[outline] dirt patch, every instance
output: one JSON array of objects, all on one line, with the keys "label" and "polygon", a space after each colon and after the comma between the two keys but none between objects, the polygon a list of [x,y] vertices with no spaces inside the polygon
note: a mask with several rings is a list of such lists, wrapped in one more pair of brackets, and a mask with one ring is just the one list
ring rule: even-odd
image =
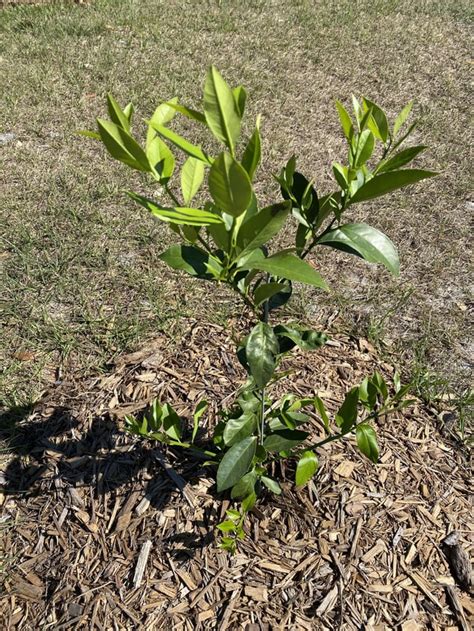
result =
[{"label": "dirt patch", "polygon": [[[458,530],[463,548],[472,553],[473,527],[468,493],[471,477],[467,455],[449,433],[442,434],[432,411],[418,403],[406,412],[379,423],[381,464],[372,466],[358,454],[351,439],[320,451],[321,467],[314,481],[300,492],[291,485],[292,465],[275,472],[283,481],[282,497],[263,498],[247,522],[248,536],[234,558],[216,548],[216,527],[229,503],[217,497],[211,471],[173,450],[162,451],[134,439],[123,431],[122,415],[140,410],[155,395],[174,404],[179,411],[187,414],[202,397],[210,400],[209,426],[215,422],[215,411],[222,398],[230,403],[243,372],[234,362],[231,334],[220,326],[203,327],[190,320],[187,333],[179,344],[161,336],[136,353],[121,357],[107,374],[80,382],[57,385],[16,427],[12,454],[4,458],[2,507],[3,543],[6,564],[1,602],[4,629],[66,628],[175,629],[381,629],[468,628],[467,618],[474,613],[473,600],[456,586],[439,544],[448,532]],[[292,391],[306,395],[317,392],[334,411],[350,386],[378,367],[388,379],[394,371],[390,364],[378,360],[369,342],[341,336],[319,351],[286,360],[293,372],[289,380]]]}]

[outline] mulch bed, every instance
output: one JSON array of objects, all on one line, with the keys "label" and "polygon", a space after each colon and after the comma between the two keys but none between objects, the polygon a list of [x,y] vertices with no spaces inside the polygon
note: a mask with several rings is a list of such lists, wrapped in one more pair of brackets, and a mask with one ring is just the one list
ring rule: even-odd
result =
[{"label": "mulch bed", "polygon": [[[277,475],[282,478],[283,495],[263,498],[248,520],[248,536],[233,558],[217,548],[216,527],[229,504],[216,496],[212,472],[174,450],[144,444],[123,432],[123,415],[138,412],[157,395],[186,415],[202,397],[210,401],[209,423],[214,423],[218,403],[224,398],[230,403],[244,374],[234,360],[234,345],[229,333],[220,327],[190,322],[189,331],[179,343],[162,336],[136,353],[120,357],[109,373],[95,378],[57,384],[19,424],[14,453],[4,457],[1,520],[4,560],[0,624],[7,629],[249,629],[364,629],[369,630],[468,629],[474,610],[469,581],[459,587],[440,543],[449,532],[457,531],[464,554],[473,548],[468,454],[450,433],[441,433],[435,413],[420,404],[378,423],[381,461],[374,467],[356,451],[353,440],[331,444],[321,451],[318,475],[307,487],[297,491],[291,483],[291,464]],[[323,349],[286,360],[294,372],[282,386],[306,396],[317,392],[334,411],[349,387],[377,368],[389,379],[394,369],[379,360],[368,341],[339,336]]]}]

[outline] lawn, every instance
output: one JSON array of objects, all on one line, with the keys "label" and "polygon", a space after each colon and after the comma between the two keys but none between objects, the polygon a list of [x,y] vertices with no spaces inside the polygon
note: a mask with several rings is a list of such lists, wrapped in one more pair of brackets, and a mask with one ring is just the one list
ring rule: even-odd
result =
[{"label": "lawn", "polygon": [[[361,207],[354,216],[358,219],[368,218],[400,247],[402,278],[393,280],[385,271],[328,253],[318,265],[332,285],[332,293],[304,292],[299,300],[300,313],[334,329],[370,337],[384,349],[407,358],[407,372],[427,397],[464,392],[469,379],[470,245],[469,213],[470,141],[469,120],[469,2],[289,2],[210,2],[199,11],[192,3],[145,2],[94,2],[83,6],[17,7],[1,12],[2,44],[1,55],[2,133],[15,136],[2,146],[2,264],[4,284],[2,392],[5,406],[29,403],[65,373],[102,370],[117,353],[136,346],[151,333],[161,331],[180,336],[187,316],[196,314],[203,306],[197,287],[169,274],[156,257],[171,234],[127,200],[121,190],[143,183],[107,157],[99,145],[74,135],[75,130],[94,127],[94,118],[105,113],[105,93],[110,90],[122,103],[132,99],[138,109],[138,119],[148,117],[158,102],[176,95],[196,106],[207,66],[214,62],[231,83],[242,83],[248,88],[250,117],[261,111],[264,145],[261,202],[276,188],[271,176],[293,152],[299,157],[302,170],[314,177],[318,191],[331,190],[331,162],[342,158],[343,141],[334,105],[336,97],[347,103],[351,93],[367,95],[394,114],[412,97],[419,125],[416,139],[431,147],[422,164],[442,172],[435,180]],[[218,292],[205,294],[213,304],[212,317],[222,322],[236,307],[231,298]]]},{"label": "lawn", "polygon": [[[444,589],[453,583],[437,542],[455,527],[467,541],[470,528],[467,450],[458,440],[468,436],[472,366],[471,143],[470,91],[472,6],[467,0],[209,1],[100,0],[78,5],[67,3],[0,10],[0,92],[3,106],[0,133],[2,313],[0,424],[20,421],[2,463],[2,513],[5,626],[24,628],[87,624],[89,628],[212,628],[243,628],[247,624],[310,630],[317,617],[329,628],[397,628],[408,619],[448,626],[456,619]],[[385,269],[329,250],[312,261],[331,286],[329,294],[299,286],[288,314],[330,334],[333,344],[296,365],[295,385],[322,393],[333,407],[355,381],[377,367],[390,380],[396,364],[419,398],[414,408],[381,428],[382,462],[379,469],[359,460],[349,442],[324,452],[316,483],[297,493],[285,482],[283,498],[262,503],[236,559],[217,551],[212,535],[226,505],[216,498],[210,479],[195,463],[166,454],[192,493],[183,497],[149,451],[123,433],[122,415],[139,410],[153,395],[173,400],[185,411],[202,396],[210,399],[213,414],[219,399],[231,397],[241,373],[232,362],[230,331],[240,326],[241,306],[227,290],[170,271],[157,257],[175,236],[126,197],[124,190],[148,191],[145,178],[110,159],[100,144],[75,134],[106,114],[106,94],[111,91],[121,104],[134,101],[138,134],[158,103],[175,96],[197,109],[208,65],[215,64],[230,84],[247,87],[249,122],[262,113],[263,157],[257,193],[262,206],[275,195],[275,174],[293,153],[321,194],[334,189],[331,162],[345,160],[343,138],[335,107],[336,98],[349,105],[352,92],[378,102],[393,118],[411,98],[418,125],[412,143],[430,146],[416,164],[440,172],[438,177],[355,208],[350,220],[365,221],[385,232],[400,249],[401,277],[393,279]],[[132,580],[137,557],[145,542],[153,541],[153,562],[140,586]],[[205,143],[199,129],[185,119],[176,128],[197,143]],[[439,412],[448,413],[449,427],[439,422]],[[461,595],[461,607],[474,607]]]}]

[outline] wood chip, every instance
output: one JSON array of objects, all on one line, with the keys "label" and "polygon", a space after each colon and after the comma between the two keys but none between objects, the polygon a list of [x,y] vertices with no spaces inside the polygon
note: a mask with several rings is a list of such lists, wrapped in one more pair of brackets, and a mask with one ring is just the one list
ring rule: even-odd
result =
[{"label": "wood chip", "polygon": [[143,577],[149,555],[152,548],[152,544],[150,540],[147,540],[142,546],[140,552],[137,562],[134,575],[133,582],[134,588],[140,587]]}]

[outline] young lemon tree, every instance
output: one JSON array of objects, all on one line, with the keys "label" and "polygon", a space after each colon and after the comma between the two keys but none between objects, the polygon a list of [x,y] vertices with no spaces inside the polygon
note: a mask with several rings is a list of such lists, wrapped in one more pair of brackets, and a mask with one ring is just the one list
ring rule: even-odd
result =
[{"label": "young lemon tree", "polygon": [[[312,181],[296,170],[296,158],[292,156],[276,177],[282,198],[262,207],[255,194],[253,185],[261,159],[260,115],[250,137],[241,142],[241,127],[248,95],[242,86],[231,88],[213,65],[205,80],[202,108],[197,111],[173,99],[159,105],[147,123],[148,129],[144,146],[133,136],[131,126],[134,109],[131,103],[122,109],[112,95],[108,96],[109,120],[97,119],[98,132],[80,132],[103,142],[111,156],[131,168],[144,172],[167,194],[168,204],[128,191],[132,199],[170,227],[180,240],[159,256],[170,267],[209,282],[224,283],[237,293],[254,315],[256,323],[237,348],[237,356],[249,374],[232,409],[223,411],[214,432],[213,449],[205,451],[210,463],[217,466],[217,491],[230,491],[232,499],[242,500],[242,511],[229,510],[228,519],[218,526],[225,534],[221,545],[233,551],[236,537],[243,537],[243,515],[252,507],[263,487],[278,495],[281,491],[278,481],[269,474],[269,463],[278,457],[297,458],[296,485],[304,485],[318,468],[317,449],[354,431],[360,451],[376,463],[379,449],[372,421],[404,405],[405,390],[396,378],[392,396],[379,372],[350,389],[332,421],[320,397],[300,399],[289,393],[277,402],[268,397],[268,386],[285,375],[277,371],[281,358],[295,347],[306,352],[324,345],[327,336],[294,323],[270,324],[270,313],[284,305],[291,298],[293,282],[301,282],[325,291],[329,288],[319,271],[307,260],[316,248],[323,245],[386,267],[393,275],[399,275],[399,261],[396,248],[385,234],[365,223],[354,223],[347,219],[353,204],[366,202],[435,175],[429,171],[406,167],[426,146],[402,147],[416,125],[405,126],[413,104],[409,102],[390,125],[384,110],[367,98],[352,97],[353,117],[340,102],[335,102],[348,149],[347,164],[333,163],[336,189],[322,195]],[[201,402],[196,409],[191,436],[187,436],[184,422],[170,406],[156,401],[142,419],[127,418],[129,431],[176,446],[194,448],[199,421],[208,404]],[[169,124],[178,113],[207,128],[223,147],[221,153],[212,156],[174,131]],[[296,226],[293,246],[275,252],[271,240],[290,222]],[[309,444],[310,433],[304,430],[310,408],[327,436],[315,444]],[[174,150],[182,151],[187,157],[177,177]]]}]

